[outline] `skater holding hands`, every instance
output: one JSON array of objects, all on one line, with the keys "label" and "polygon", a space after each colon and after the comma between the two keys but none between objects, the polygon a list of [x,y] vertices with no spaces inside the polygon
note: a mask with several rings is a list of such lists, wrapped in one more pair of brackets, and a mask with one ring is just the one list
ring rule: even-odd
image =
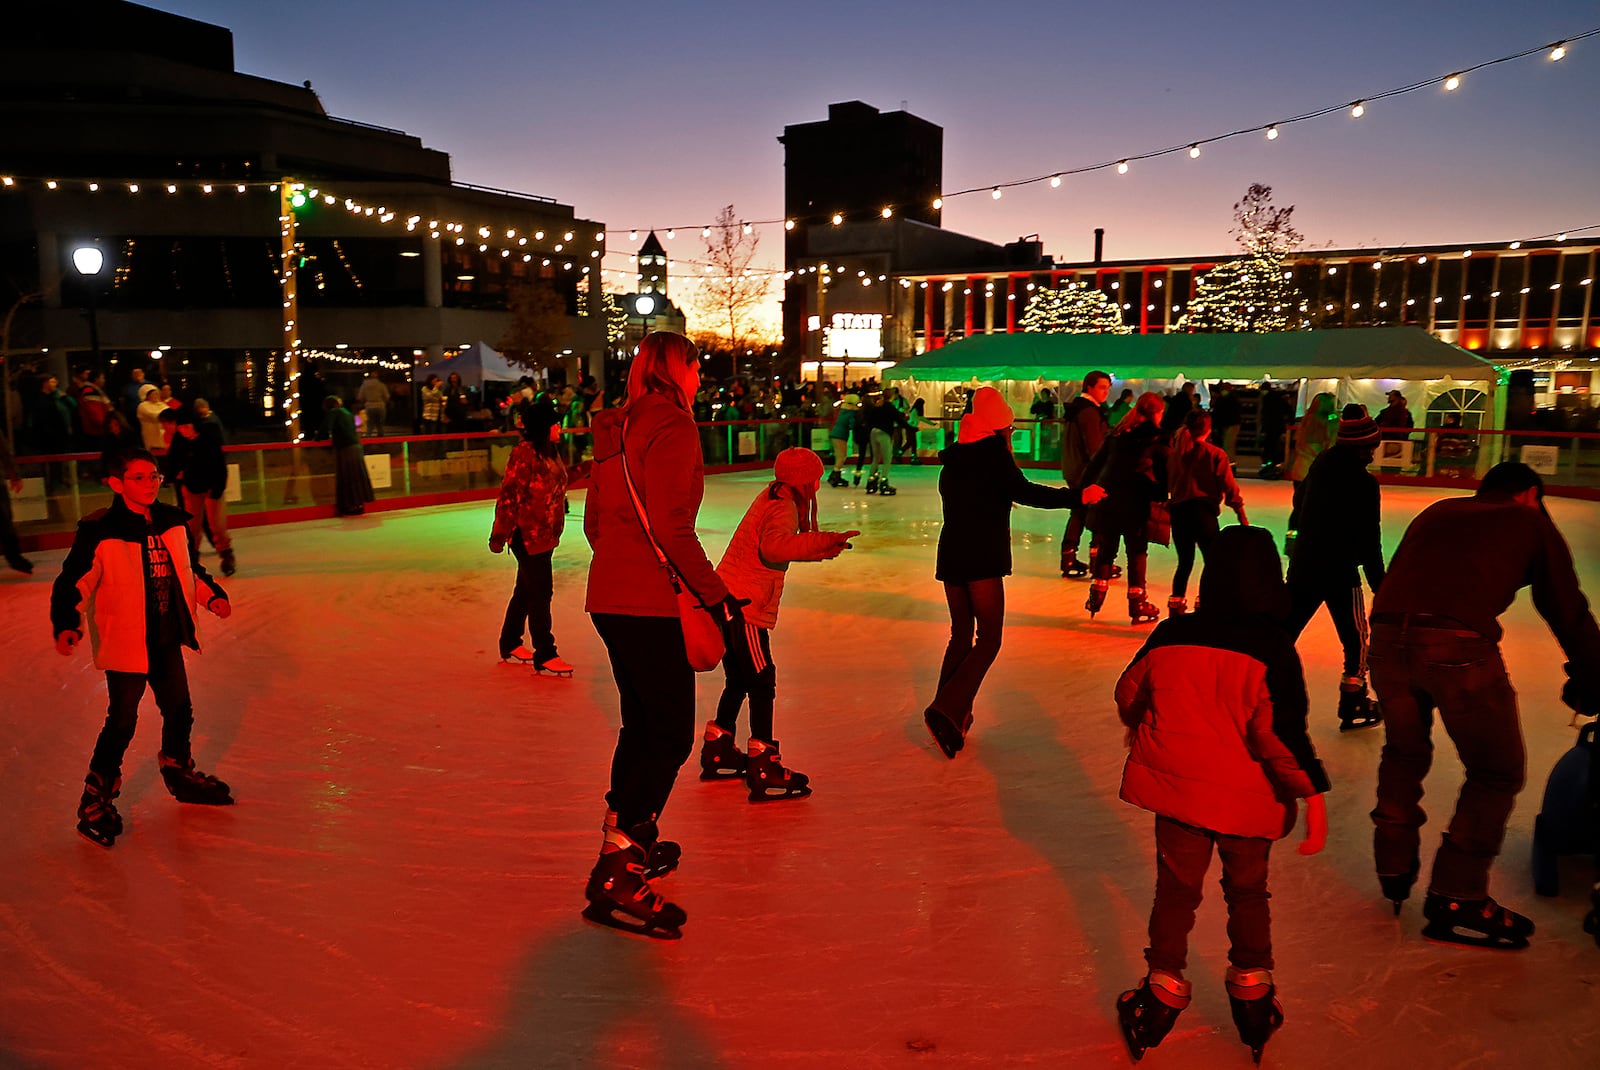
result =
[{"label": "skater holding hands", "polygon": [[57,652],[70,657],[87,632],[92,638],[94,664],[105,672],[110,700],[108,714],[94,748],[78,810],[78,831],[93,843],[110,848],[124,827],[114,802],[120,790],[122,759],[135,731],[138,707],[147,687],[153,691],[163,722],[159,764],[165,787],[180,802],[224,806],[234,801],[225,782],[196,770],[191,751],[192,707],[182,649],[199,650],[196,607],[202,605],[221,619],[231,614],[227,596],[201,565],[185,511],[158,501],[162,480],[154,456],[142,448],[111,456],[106,481],[116,495],[110,507],[83,518],[51,595],[51,618]]},{"label": "skater holding hands", "polygon": [[1197,549],[1203,559],[1219,530],[1218,519],[1223,503],[1232,509],[1241,525],[1248,525],[1244,501],[1226,452],[1211,441],[1212,416],[1199,410],[1189,412],[1182,431],[1175,437],[1167,467],[1172,542],[1178,558],[1168,602],[1168,617],[1182,615],[1188,611],[1186,593]]},{"label": "skater holding hands", "polygon": [[[570,676],[574,667],[558,655],[552,631],[551,604],[553,593],[552,557],[564,528],[568,471],[557,450],[562,426],[554,407],[547,402],[521,405],[522,440],[514,449],[507,464],[489,540],[490,551],[499,554],[509,545],[517,564],[517,577],[500,632],[499,647],[502,661],[533,665],[538,672]],[[522,643],[524,625],[533,645],[532,649]]]},{"label": "skater holding hands", "polygon": [[1316,854],[1325,845],[1327,777],[1307,735],[1307,697],[1301,664],[1285,622],[1290,604],[1273,538],[1262,528],[1230,527],[1217,534],[1202,580],[1198,611],[1161,622],[1121,676],[1114,695],[1130,749],[1119,797],[1154,813],[1158,876],[1149,926],[1148,975],[1117,1001],[1117,1015],[1134,1060],[1161,1042],[1190,1000],[1191,984],[1184,979],[1188,941],[1213,849],[1221,858],[1231,946],[1226,981],[1235,1026],[1258,1062],[1264,1042],[1284,1021],[1275,993],[1268,899],[1268,856],[1272,841],[1286,837],[1296,821],[1296,799],[1307,799],[1307,833],[1299,853]]},{"label": "skater holding hands", "polygon": [[972,709],[978,690],[1000,650],[1004,619],[1004,577],[1012,572],[1010,513],[1013,503],[1048,509],[1069,509],[1101,501],[1106,491],[1096,486],[1082,490],[1031,483],[1022,472],[1011,455],[1010,435],[1014,414],[996,388],[982,387],[973,394],[971,411],[962,418],[956,444],[942,451],[939,486],[944,516],[937,551],[936,578],[943,583],[951,620],[950,637],[941,663],[937,693],[925,711],[923,719],[941,752],[952,760],[962,748],[973,721]]},{"label": "skater holding hands", "polygon": [[[807,797],[811,792],[808,776],[783,766],[773,731],[776,673],[770,649],[770,631],[775,628],[788,565],[796,561],[824,561],[838,557],[860,531],[818,531],[816,497],[824,470],[820,457],[809,449],[795,447],[783,450],[776,459],[772,481],[749,507],[716,569],[734,597],[745,602],[743,633],[732,636],[723,662],[726,681],[715,719],[706,725],[700,759],[702,780],[744,777],[751,802]],[[748,756],[738,750],[734,738],[738,714],[747,696],[751,707]]]}]

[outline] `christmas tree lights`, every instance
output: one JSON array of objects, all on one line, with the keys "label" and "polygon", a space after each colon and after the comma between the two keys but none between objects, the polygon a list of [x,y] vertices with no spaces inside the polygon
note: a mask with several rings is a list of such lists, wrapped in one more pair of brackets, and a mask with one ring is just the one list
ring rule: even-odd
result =
[{"label": "christmas tree lights", "polygon": [[1030,299],[1020,321],[1021,329],[1027,333],[1096,333],[1131,334],[1133,329],[1123,322],[1120,307],[1103,292],[1083,285],[1071,284],[1063,288],[1039,290]]}]

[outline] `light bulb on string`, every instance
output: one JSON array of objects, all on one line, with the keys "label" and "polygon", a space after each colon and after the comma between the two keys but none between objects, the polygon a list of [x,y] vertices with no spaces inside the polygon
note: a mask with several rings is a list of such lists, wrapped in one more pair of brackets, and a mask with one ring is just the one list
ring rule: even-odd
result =
[{"label": "light bulb on string", "polygon": [[1199,158],[1201,151],[1198,144],[1191,144],[1188,150],[1188,154],[1191,159]]},{"label": "light bulb on string", "polygon": [[893,214],[893,209],[890,207],[886,207],[881,210],[881,216],[886,219],[891,218]]},{"label": "light bulb on string", "polygon": [[1361,118],[1365,113],[1364,101],[1356,101],[1351,105],[1350,113],[1353,118]]},{"label": "light bulb on string", "polygon": [[1117,172],[1120,174],[1127,174],[1129,169],[1129,163],[1126,159],[1119,161],[1117,168]]},{"label": "light bulb on string", "polygon": [[1552,48],[1549,57],[1551,61],[1558,61],[1565,57],[1566,53],[1564,42],[1557,42]]},{"label": "light bulb on string", "polygon": [[795,227],[795,221],[792,219],[787,219],[784,224],[787,231],[792,231]]},{"label": "light bulb on string", "polygon": [[998,200],[1002,198],[1002,191],[1000,187],[996,186],[992,190],[991,194],[993,199]]},{"label": "light bulb on string", "polygon": [[831,221],[834,226],[842,225],[843,219],[842,214],[836,213],[832,216]]},{"label": "light bulb on string", "polygon": [[1061,185],[1062,179],[1061,175],[1057,174],[1051,177],[1050,184],[1052,188],[1057,188]]},{"label": "light bulb on string", "polygon": [[747,222],[743,224],[743,234],[748,235],[752,234],[753,230],[753,225]]},{"label": "light bulb on string", "polygon": [[1266,136],[1268,140],[1276,140],[1279,135],[1279,131],[1277,125],[1271,125],[1266,130]]},{"label": "light bulb on string", "polygon": [[1446,78],[1443,84],[1446,91],[1453,91],[1460,87],[1460,76],[1456,74],[1452,74]]},{"label": "light bulb on string", "polygon": [[943,206],[943,201],[942,197],[936,197],[932,202],[932,208],[935,210],[940,210]]},{"label": "light bulb on string", "polygon": [[675,238],[675,231],[676,230],[672,229],[667,230],[665,235],[668,240]]}]

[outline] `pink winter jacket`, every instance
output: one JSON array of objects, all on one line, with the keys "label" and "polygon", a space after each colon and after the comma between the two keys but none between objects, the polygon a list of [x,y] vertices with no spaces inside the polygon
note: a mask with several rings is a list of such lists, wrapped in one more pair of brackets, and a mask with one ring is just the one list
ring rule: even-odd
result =
[{"label": "pink winter jacket", "polygon": [[742,519],[717,567],[717,572],[732,594],[751,603],[742,609],[747,622],[768,629],[775,627],[788,563],[795,561],[819,561],[833,558],[841,551],[844,541],[840,532],[800,532],[798,504],[789,497],[775,495],[770,487],[761,492]]}]

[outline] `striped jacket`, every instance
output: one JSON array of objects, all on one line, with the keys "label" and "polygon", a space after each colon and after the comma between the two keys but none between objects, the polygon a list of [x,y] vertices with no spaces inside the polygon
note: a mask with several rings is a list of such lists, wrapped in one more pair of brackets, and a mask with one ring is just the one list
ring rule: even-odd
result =
[{"label": "striped jacket", "polygon": [[73,545],[53,586],[50,606],[53,636],[72,630],[89,635],[97,669],[138,673],[148,672],[148,624],[146,600],[146,535],[153,531],[165,545],[173,565],[177,586],[184,596],[178,603],[182,644],[199,651],[196,605],[228,597],[201,565],[187,526],[188,512],[158,501],[152,505],[149,524],[118,497],[108,509],[97,511],[80,521]]}]

